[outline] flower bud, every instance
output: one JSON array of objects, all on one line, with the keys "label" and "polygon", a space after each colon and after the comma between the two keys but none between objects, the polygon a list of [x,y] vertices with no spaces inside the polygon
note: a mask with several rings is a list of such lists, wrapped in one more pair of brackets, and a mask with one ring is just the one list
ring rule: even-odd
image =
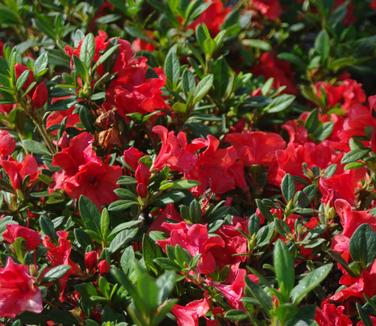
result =
[{"label": "flower bud", "polygon": [[85,265],[87,269],[92,270],[95,266],[97,263],[97,255],[96,251],[85,252]]},{"label": "flower bud", "polygon": [[110,264],[105,260],[101,260],[98,265],[98,269],[101,276],[102,275],[108,273],[110,269]]}]

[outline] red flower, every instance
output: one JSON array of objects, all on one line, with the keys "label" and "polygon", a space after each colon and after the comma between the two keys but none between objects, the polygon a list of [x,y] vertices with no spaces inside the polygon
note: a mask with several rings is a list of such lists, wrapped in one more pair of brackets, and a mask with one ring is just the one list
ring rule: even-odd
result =
[{"label": "red flower", "polygon": [[224,247],[216,247],[211,250],[215,258],[217,264],[221,267],[228,265],[238,265],[242,262],[246,261],[247,257],[246,255],[248,250],[248,242],[246,238],[240,231],[244,231],[240,223],[236,223],[235,225],[226,225],[222,226],[219,230],[215,232],[218,235],[223,239],[225,243]]},{"label": "red flower", "polygon": [[355,202],[355,193],[358,185],[365,175],[365,171],[357,169],[358,170],[352,170],[339,174],[333,176],[328,178],[320,178],[319,185],[320,190],[323,196],[322,198],[322,202],[327,203],[333,203],[337,199],[343,199],[353,205]]},{"label": "red flower", "polygon": [[163,240],[158,240],[157,242],[165,251],[167,245],[174,246],[178,245],[185,249],[193,256],[200,254],[201,257],[197,267],[199,273],[210,274],[214,272],[216,268],[216,263],[215,258],[212,252],[213,248],[217,247],[223,248],[225,244],[222,238],[215,236],[209,237],[207,226],[202,224],[197,224],[189,225],[184,222],[174,224],[170,223],[163,223],[162,225],[166,230],[170,231],[170,238]]},{"label": "red flower", "polygon": [[344,285],[342,289],[329,298],[330,300],[337,301],[342,301],[346,300],[350,298],[362,298],[365,296],[369,297],[373,297],[376,293],[376,259],[372,266],[367,270],[363,270],[359,277],[352,277],[345,272],[343,276],[339,279],[339,284]]},{"label": "red flower", "polygon": [[162,69],[155,68],[154,71],[157,76],[156,78],[147,78],[148,67],[146,57],[135,57],[132,50],[130,43],[124,40],[118,40],[119,48],[119,54],[112,72],[117,73],[117,78],[113,79],[106,91],[106,99],[102,107],[107,110],[111,110],[115,107],[120,115],[125,118],[127,114],[138,112],[144,114],[151,113],[160,110],[166,110],[168,107],[163,98],[161,88],[164,86],[166,78]]},{"label": "red flower", "polygon": [[12,259],[8,258],[7,264],[4,268],[0,268],[0,317],[8,317],[13,318],[25,311],[36,313],[41,313],[43,309],[41,290],[34,286],[34,279],[29,275],[27,266],[21,265],[14,263]]},{"label": "red flower", "polygon": [[71,176],[77,173],[80,166],[85,164],[88,162],[100,162],[95,153],[92,147],[92,144],[94,140],[93,136],[87,132],[83,132],[70,140],[69,146],[65,148],[61,151],[55,154],[52,163],[54,166],[58,166],[62,168],[67,176]]},{"label": "red flower", "polygon": [[352,321],[348,316],[344,314],[345,306],[338,306],[325,302],[322,305],[321,309],[319,308],[316,309],[315,321],[321,326],[352,326]]},{"label": "red flower", "polygon": [[175,316],[177,320],[177,326],[198,326],[198,322],[199,318],[204,316],[210,310],[210,306],[208,301],[206,297],[202,299],[193,301],[184,306],[179,305],[177,304],[173,307],[171,311]]},{"label": "red flower", "polygon": [[67,231],[57,231],[58,239],[58,245],[55,245],[47,235],[42,242],[47,249],[47,257],[50,262],[51,267],[62,265],[69,265],[71,268],[63,277],[59,279],[60,290],[60,294],[59,298],[62,303],[64,300],[64,293],[69,277],[77,273],[79,269],[78,267],[70,258],[72,247],[71,243],[68,239],[69,235]]},{"label": "red flower", "polygon": [[24,180],[26,176],[30,176],[29,184],[33,182],[37,179],[38,171],[38,165],[35,159],[32,155],[26,155],[21,163],[12,159],[0,161],[0,164],[8,175],[12,186],[15,189],[20,189],[22,181]]},{"label": "red flower", "polygon": [[246,269],[237,269],[236,271],[231,271],[229,276],[225,282],[221,283],[213,283],[213,286],[219,290],[223,295],[226,299],[230,305],[232,307],[236,309],[242,309],[243,307],[241,300],[245,286]]},{"label": "red flower", "polygon": [[232,145],[234,146],[243,162],[247,165],[258,164],[263,165],[267,165],[275,160],[275,154],[277,150],[281,150],[285,148],[286,144],[282,137],[275,133],[258,131],[249,131],[251,132],[237,133],[233,133],[227,134],[225,139]]},{"label": "red flower", "polygon": [[117,166],[110,166],[102,163],[95,153],[92,147],[93,138],[89,133],[85,132],[78,135],[71,140],[69,146],[65,148],[54,156],[52,163],[53,165],[61,167],[62,171],[55,173],[54,178],[55,182],[54,189],[62,189],[70,196],[76,199],[83,195],[87,197],[99,207],[112,202],[117,198],[113,191],[117,188],[116,182],[121,175],[121,167]]},{"label": "red flower", "polygon": [[278,20],[281,15],[282,11],[281,5],[279,1],[280,0],[251,0],[251,6],[258,11],[264,16],[268,19],[273,21]]},{"label": "red flower", "polygon": [[187,172],[191,170],[195,165],[197,161],[197,158],[195,154],[196,150],[197,150],[205,146],[204,144],[200,144],[196,145],[192,144],[188,144],[186,136],[184,132],[179,132],[176,137],[173,131],[169,131],[164,127],[159,125],[154,127],[153,127],[152,131],[157,134],[158,134],[162,141],[162,145],[156,158],[153,164],[153,168],[157,170],[161,170],[166,166],[175,171],[183,172]]},{"label": "red flower", "polygon": [[147,190],[151,173],[149,169],[145,164],[141,163],[139,163],[137,167],[135,172],[135,176],[137,183],[136,190],[138,195],[142,197],[146,197],[148,192]]},{"label": "red flower", "polygon": [[[108,42],[106,42],[107,38],[107,34],[103,31],[98,31],[98,35],[94,37],[95,43],[95,50],[93,60],[93,62],[96,62],[99,58],[102,52],[105,51],[108,45]],[[79,41],[77,48],[73,48],[69,46],[70,45],[65,46],[65,50],[66,54],[72,58],[74,56],[79,57],[83,39]],[[74,63],[72,59],[71,64]]]},{"label": "red flower", "polygon": [[134,171],[137,168],[138,162],[141,157],[145,155],[145,154],[134,147],[131,147],[123,151],[125,152],[123,154],[123,155],[125,163],[131,167]]},{"label": "red flower", "polygon": [[99,274],[102,275],[103,275],[109,272],[111,267],[109,263],[105,260],[101,260],[98,265]]},{"label": "red flower", "polygon": [[44,82],[40,82],[35,88],[35,89],[32,94],[33,94],[31,98],[31,104],[33,109],[38,109],[44,106],[44,105],[47,101],[48,97],[48,91],[45,83]]},{"label": "red flower", "polygon": [[2,157],[6,158],[8,156],[12,154],[16,146],[16,142],[14,138],[12,137],[8,131],[4,130],[0,130],[0,158]]},{"label": "red flower", "polygon": [[3,55],[3,50],[4,44],[0,39],[0,57],[4,56]]},{"label": "red flower", "polygon": [[20,237],[24,239],[25,241],[26,249],[29,250],[33,250],[37,248],[40,244],[41,242],[41,237],[39,233],[29,228],[16,224],[7,224],[6,229],[2,236],[4,241],[9,242],[7,243],[12,243],[17,240],[16,239]]},{"label": "red flower", "polygon": [[243,164],[240,160],[236,149],[232,146],[225,148],[219,148],[219,140],[210,134],[207,139],[196,140],[197,144],[201,143],[207,147],[203,152],[199,154],[197,162],[192,170],[185,174],[186,179],[196,180],[200,182],[200,185],[194,190],[198,193],[201,193],[205,191],[209,188],[216,194],[222,194],[235,189],[237,187],[246,190],[247,186],[244,176],[244,169]]},{"label": "red flower", "polygon": [[[53,126],[60,126],[65,118],[66,118],[65,124],[65,128],[69,128],[73,127],[80,122],[80,119],[78,114],[74,113],[73,112],[75,108],[71,107],[70,109],[62,111],[57,111],[51,112],[48,116],[46,120],[46,128],[49,129]],[[57,130],[53,130],[52,129],[51,134],[55,135],[57,134]]]},{"label": "red flower", "polygon": [[366,95],[362,88],[362,85],[354,80],[349,78],[345,78],[336,85],[331,84],[326,82],[319,82],[314,85],[317,94],[320,98],[323,94],[322,93],[323,90],[325,92],[326,104],[329,109],[337,105],[341,106],[346,111],[351,107],[356,104],[360,104],[364,103],[366,99]]},{"label": "red flower", "polygon": [[214,36],[219,33],[221,27],[224,22],[227,15],[232,9],[224,7],[222,0],[211,0],[211,4],[195,21],[187,27],[191,29],[196,29],[197,26],[201,24],[205,24],[208,28],[210,32]]},{"label": "red flower", "polygon": [[352,209],[350,204],[346,201],[341,199],[335,200],[335,208],[340,218],[340,222],[343,227],[343,231],[342,234],[350,238],[357,228],[362,224],[367,223],[376,231],[376,217],[366,211],[356,211]]},{"label": "red flower", "polygon": [[265,79],[274,78],[273,85],[276,89],[282,86],[286,86],[285,93],[296,94],[298,91],[295,85],[292,71],[289,62],[281,60],[276,57],[274,53],[268,52],[264,52],[261,56],[257,65],[253,67],[252,72],[257,76],[261,75],[265,77]]},{"label": "red flower", "polygon": [[77,199],[82,195],[87,197],[99,207],[113,202],[118,197],[114,194],[114,190],[118,187],[116,183],[122,174],[120,166],[111,166],[94,162],[89,162],[84,165],[81,165],[78,172],[72,177],[66,179],[63,188],[70,197]]},{"label": "red flower", "polygon": [[97,252],[95,251],[90,251],[85,253],[84,261],[85,263],[85,267],[89,270],[91,270],[95,268],[97,264]]},{"label": "red flower", "polygon": [[340,220],[340,224],[342,225],[343,229],[342,233],[333,237],[332,246],[335,251],[339,252],[346,261],[349,261],[350,257],[349,247],[350,239],[353,234],[358,227],[362,224],[367,223],[376,231],[376,218],[372,215],[366,211],[356,211],[352,209],[350,204],[346,200],[338,199],[334,202],[336,211],[339,216]]}]

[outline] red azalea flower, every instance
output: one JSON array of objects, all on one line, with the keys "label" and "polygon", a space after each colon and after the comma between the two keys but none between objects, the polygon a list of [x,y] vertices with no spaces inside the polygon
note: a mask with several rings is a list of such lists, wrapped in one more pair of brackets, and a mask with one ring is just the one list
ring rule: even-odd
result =
[{"label": "red azalea flower", "polygon": [[216,268],[216,263],[215,258],[212,252],[213,248],[217,247],[224,248],[225,243],[221,237],[217,236],[209,236],[207,226],[202,224],[197,224],[189,225],[184,222],[174,224],[168,223],[162,223],[163,227],[170,232],[170,238],[163,240],[158,240],[157,242],[165,251],[167,245],[174,246],[178,245],[185,249],[193,256],[200,254],[201,256],[200,260],[197,266],[198,273],[209,274],[214,272]]},{"label": "red azalea flower", "polygon": [[15,140],[8,131],[4,130],[0,130],[0,159],[1,157],[5,158],[13,153],[14,150],[16,146],[16,142]]},{"label": "red azalea flower", "polygon": [[180,215],[175,208],[174,204],[167,204],[166,206],[152,213],[155,219],[148,229],[149,232],[154,230],[159,231],[164,231],[164,229],[162,226],[163,223],[168,221],[169,220],[179,222],[183,221]]},{"label": "red azalea flower", "polygon": [[84,258],[85,266],[88,270],[92,270],[96,267],[97,263],[97,252],[95,251],[88,251],[90,252],[86,252]]},{"label": "red azalea flower", "polygon": [[357,228],[362,224],[367,223],[376,231],[376,218],[367,211],[359,211],[353,210],[350,204],[345,200],[341,199],[337,199],[334,204],[337,213],[340,219],[340,224],[342,225],[343,229],[342,233],[333,237],[332,246],[333,250],[340,253],[345,260],[349,261],[350,257],[349,246],[351,237]]},{"label": "red azalea flower", "polygon": [[337,199],[344,199],[352,205],[355,203],[355,196],[356,190],[360,182],[364,179],[365,175],[365,170],[361,169],[355,170],[349,170],[343,173],[334,175],[328,178],[320,178],[319,184],[319,188],[323,196],[321,200],[325,203],[333,203]]},{"label": "red azalea flower", "polygon": [[315,320],[320,326],[351,326],[352,322],[348,315],[344,315],[345,306],[337,306],[328,302],[324,302],[321,307],[316,309]]},{"label": "red azalea flower", "polygon": [[25,311],[36,313],[41,313],[43,309],[41,290],[34,286],[34,279],[29,275],[27,266],[21,265],[14,263],[12,259],[8,258],[7,264],[4,268],[0,268],[0,317],[13,318]]},{"label": "red azalea flower", "polygon": [[151,173],[149,169],[145,164],[141,163],[139,163],[135,171],[135,176],[137,183],[136,189],[137,193],[140,197],[146,197],[148,192],[147,190]]},{"label": "red azalea flower", "polygon": [[285,61],[278,59],[274,53],[270,52],[264,52],[261,56],[257,65],[252,68],[253,73],[258,76],[262,75],[265,79],[274,78],[273,83],[274,88],[278,88],[282,86],[287,86],[283,93],[296,94],[298,91],[293,77],[293,73],[289,63]]},{"label": "red azalea flower", "polygon": [[373,297],[376,293],[376,259],[372,266],[367,269],[369,270],[363,270],[359,277],[353,277],[344,272],[344,276],[343,274],[338,283],[345,286],[340,290],[330,297],[330,300],[340,302],[344,301],[350,298],[362,298],[365,296],[369,297]]},{"label": "red azalea flower", "polygon": [[[95,49],[93,58],[93,62],[96,62],[99,58],[102,52],[104,52],[107,48],[108,44],[107,39],[107,34],[103,31],[99,30],[101,31],[98,31],[98,35],[94,37],[95,43]],[[65,46],[65,52],[70,58],[71,56],[71,64],[73,64],[73,56],[79,57],[83,39],[79,41],[77,48],[73,48],[69,46],[70,45]]]},{"label": "red azalea flower", "polygon": [[129,149],[124,150],[123,157],[126,164],[130,166],[133,170],[136,170],[140,158],[145,155],[145,154],[134,147],[127,148]]},{"label": "red azalea flower", "polygon": [[207,148],[201,153],[198,156],[197,162],[194,167],[194,168],[184,175],[187,179],[196,180],[200,182],[199,186],[193,189],[196,193],[201,194],[209,188],[216,194],[222,194],[235,189],[237,187],[247,191],[247,186],[244,175],[244,167],[235,148],[232,146],[225,148],[219,148],[219,140],[210,134],[205,141],[205,139],[197,139],[194,143],[205,145]]},{"label": "red azalea flower", "polygon": [[357,211],[352,209],[350,204],[345,200],[339,199],[335,201],[335,208],[340,218],[340,222],[343,227],[343,231],[342,234],[350,238],[357,228],[362,224],[367,223],[376,231],[376,217],[366,211]]},{"label": "red azalea flower", "polygon": [[14,189],[20,189],[22,181],[24,180],[26,176],[30,176],[29,186],[37,179],[38,175],[38,163],[32,155],[26,155],[21,163],[12,159],[0,161],[0,166],[2,166],[4,170],[8,175],[11,184]]},{"label": "red azalea flower", "polygon": [[282,11],[281,5],[279,0],[251,0],[251,6],[258,11],[264,16],[268,19],[274,21],[278,20],[280,18]]},{"label": "red azalea flower", "polygon": [[242,133],[231,133],[226,135],[225,140],[235,147],[235,148],[243,162],[247,165],[258,164],[263,165],[267,165],[275,160],[275,154],[277,150],[281,150],[285,148],[286,144],[282,137],[276,133],[257,131],[250,131]]},{"label": "red azalea flower", "polygon": [[12,243],[17,240],[16,239],[20,237],[24,239],[25,241],[26,249],[29,250],[33,250],[37,248],[40,244],[41,242],[41,237],[39,233],[29,228],[16,224],[7,224],[6,229],[2,236],[4,241],[9,242],[7,243]]},{"label": "red azalea flower", "polygon": [[45,83],[43,81],[36,86],[34,91],[32,92],[31,103],[33,109],[38,109],[44,106],[44,105],[47,101],[48,97],[48,90]]},{"label": "red azalea flower", "polygon": [[236,309],[243,309],[244,307],[242,302],[240,301],[243,295],[245,285],[246,269],[238,269],[234,271],[231,271],[229,276],[228,276],[226,281],[222,283],[212,283],[213,286],[221,292],[227,301],[230,305],[232,307]]},{"label": "red azalea flower", "polygon": [[204,316],[210,310],[210,306],[208,301],[206,297],[202,299],[193,301],[184,306],[179,305],[175,304],[171,311],[175,316],[177,321],[177,326],[198,326],[198,322],[199,318]]},{"label": "red azalea flower", "polygon": [[197,161],[197,156],[194,154],[197,150],[205,146],[204,144],[188,144],[186,136],[184,132],[179,132],[176,137],[173,131],[169,131],[163,126],[158,125],[158,126],[153,127],[152,131],[157,134],[158,134],[162,141],[162,145],[156,158],[153,164],[153,168],[157,170],[161,170],[166,166],[175,171],[183,172],[187,172],[191,170],[195,165]]},{"label": "red azalea flower", "polygon": [[77,274],[79,268],[70,258],[72,247],[70,240],[68,240],[69,233],[66,231],[57,231],[58,239],[58,243],[56,246],[47,235],[43,240],[43,244],[47,249],[47,257],[50,262],[51,267],[62,265],[69,265],[71,268],[63,277],[59,279],[60,290],[60,294],[59,298],[61,302],[64,302],[64,293],[68,280],[71,275]]},{"label": "red azalea flower", "polygon": [[[66,118],[65,124],[65,128],[68,128],[75,127],[80,121],[79,115],[73,112],[75,108],[71,107],[70,109],[62,111],[55,111],[48,115],[47,119],[46,120],[46,128],[48,129],[52,127],[53,126],[60,126],[65,118]],[[56,135],[58,131],[57,130],[53,130],[50,134]]]},{"label": "red azalea flower", "polygon": [[70,197],[77,199],[82,195],[88,197],[97,207],[101,207],[112,202],[118,198],[113,191],[119,186],[116,183],[122,174],[121,167],[117,166],[110,166],[105,164],[94,162],[89,162],[80,166],[78,172],[72,177],[67,178],[63,184],[63,188]]},{"label": "red azalea flower", "polygon": [[85,164],[88,162],[95,162],[99,163],[101,161],[97,158],[92,146],[94,140],[93,136],[89,132],[84,132],[70,139],[69,146],[65,148],[61,151],[55,154],[52,161],[52,165],[57,166],[62,168],[67,176],[71,176],[77,173],[80,166]]},{"label": "red azalea flower", "polygon": [[227,15],[232,9],[224,7],[222,0],[210,0],[211,4],[195,21],[187,27],[191,29],[196,29],[197,26],[201,24],[205,24],[208,28],[211,34],[214,36],[219,33],[221,27],[224,22]]},{"label": "red azalea flower", "polygon": [[322,91],[325,91],[326,104],[329,109],[338,105],[347,111],[355,104],[360,104],[364,103],[366,99],[366,95],[362,88],[362,85],[354,80],[349,78],[345,78],[337,83],[337,85],[333,85],[329,83],[325,82],[317,82],[314,86],[317,96],[322,97]]},{"label": "red azalea flower", "polygon": [[238,265],[242,262],[246,261],[247,257],[246,255],[248,251],[248,241],[244,235],[238,230],[243,231],[243,227],[239,222],[234,225],[225,225],[215,232],[218,235],[223,239],[225,243],[224,247],[216,247],[211,250],[215,258],[217,264],[221,267],[228,265]]},{"label": "red azalea flower", "polygon": [[98,264],[98,270],[100,275],[103,275],[109,272],[111,267],[109,263],[105,260],[101,260]]}]

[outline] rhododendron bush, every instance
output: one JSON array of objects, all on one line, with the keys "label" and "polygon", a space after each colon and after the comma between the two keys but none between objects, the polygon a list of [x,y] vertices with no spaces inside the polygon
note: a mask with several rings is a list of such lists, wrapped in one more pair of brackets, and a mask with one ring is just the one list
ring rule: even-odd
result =
[{"label": "rhododendron bush", "polygon": [[321,325],[376,325],[376,0],[145,0],[45,1],[1,0],[0,5],[0,325],[187,325]]}]

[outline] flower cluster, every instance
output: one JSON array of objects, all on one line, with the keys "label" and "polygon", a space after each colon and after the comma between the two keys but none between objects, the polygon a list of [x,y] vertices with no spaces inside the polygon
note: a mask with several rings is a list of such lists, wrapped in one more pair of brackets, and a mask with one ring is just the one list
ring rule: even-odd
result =
[{"label": "flower cluster", "polygon": [[374,70],[375,1],[282,0],[108,1],[83,2],[77,1],[28,3],[22,1],[0,1],[0,325],[168,325],[192,326],[201,325],[376,325],[376,77]]}]

